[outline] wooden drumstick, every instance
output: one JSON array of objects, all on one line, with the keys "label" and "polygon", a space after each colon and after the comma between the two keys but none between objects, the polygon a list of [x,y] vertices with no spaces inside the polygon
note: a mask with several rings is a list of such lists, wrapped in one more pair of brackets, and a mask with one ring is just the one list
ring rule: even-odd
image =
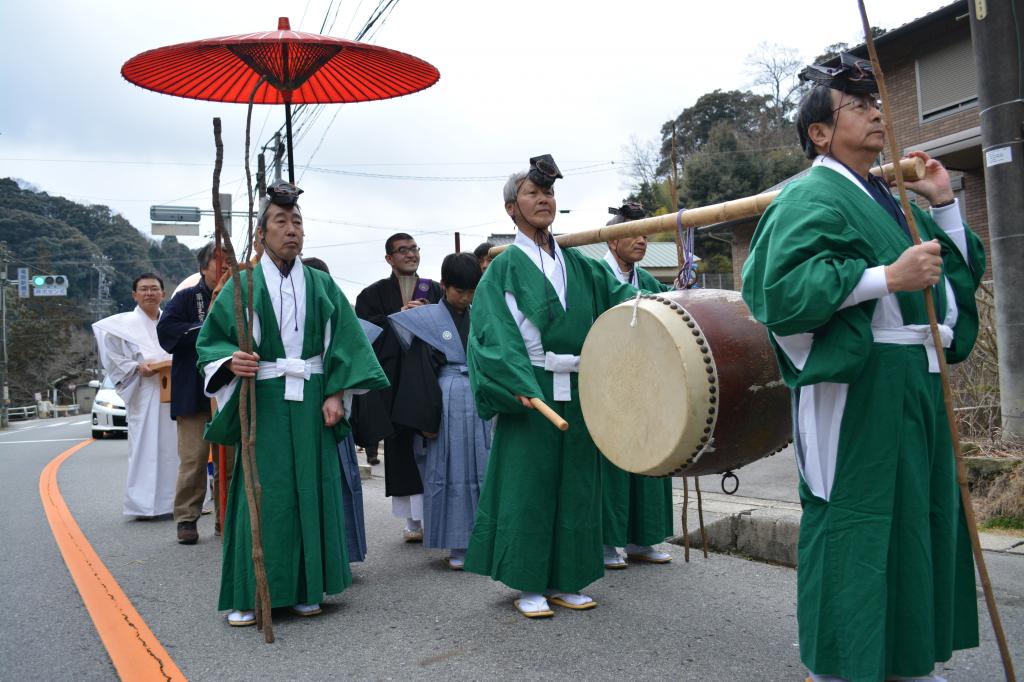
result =
[{"label": "wooden drumstick", "polygon": [[534,397],[528,399],[531,406],[539,412],[561,431],[567,431],[569,427],[568,423],[550,407],[539,398]]}]

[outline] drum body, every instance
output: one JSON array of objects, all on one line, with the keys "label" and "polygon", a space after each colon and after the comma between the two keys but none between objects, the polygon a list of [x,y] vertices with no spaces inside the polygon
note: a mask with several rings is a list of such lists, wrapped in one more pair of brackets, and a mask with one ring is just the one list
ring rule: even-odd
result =
[{"label": "drum body", "polygon": [[579,372],[579,392],[584,419],[596,445],[613,464],[629,472],[651,476],[692,476],[727,472],[783,449],[791,440],[790,390],[783,384],[765,328],[753,319],[738,291],[698,289],[649,295],[615,306],[596,319],[582,348]]}]

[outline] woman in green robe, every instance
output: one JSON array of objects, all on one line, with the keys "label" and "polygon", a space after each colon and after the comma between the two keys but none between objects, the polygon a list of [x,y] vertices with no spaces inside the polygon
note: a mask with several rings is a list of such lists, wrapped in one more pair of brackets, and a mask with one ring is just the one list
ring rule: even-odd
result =
[{"label": "woman in green robe", "polygon": [[[654,478],[626,472],[602,455],[604,566],[614,570],[627,568],[627,562],[617,549],[622,546],[629,561],[662,564],[672,561],[670,554],[656,550],[653,545],[664,542],[673,532],[673,498],[671,478]],[[647,251],[647,237],[640,236],[608,241],[608,250],[601,262],[617,280],[648,292],[657,293],[672,290],[639,265]],[[622,206],[607,224],[609,226],[647,217],[641,205],[627,203]]]}]

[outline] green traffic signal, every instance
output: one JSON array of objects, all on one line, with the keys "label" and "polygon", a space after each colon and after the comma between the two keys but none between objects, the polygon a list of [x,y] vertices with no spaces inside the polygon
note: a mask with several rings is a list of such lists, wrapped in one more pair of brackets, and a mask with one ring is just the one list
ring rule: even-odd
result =
[{"label": "green traffic signal", "polygon": [[45,285],[46,281],[46,277],[42,275],[38,275],[33,277],[33,282],[34,286],[40,287]]}]

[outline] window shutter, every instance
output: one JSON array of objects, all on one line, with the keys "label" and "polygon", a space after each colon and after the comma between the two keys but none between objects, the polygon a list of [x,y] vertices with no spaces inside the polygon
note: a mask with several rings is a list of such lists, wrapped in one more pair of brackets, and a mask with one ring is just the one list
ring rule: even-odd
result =
[{"label": "window shutter", "polygon": [[920,108],[921,118],[926,119],[935,114],[975,101],[978,95],[977,88],[977,75],[971,41],[968,37],[954,43],[943,47],[918,59],[917,64]]}]

